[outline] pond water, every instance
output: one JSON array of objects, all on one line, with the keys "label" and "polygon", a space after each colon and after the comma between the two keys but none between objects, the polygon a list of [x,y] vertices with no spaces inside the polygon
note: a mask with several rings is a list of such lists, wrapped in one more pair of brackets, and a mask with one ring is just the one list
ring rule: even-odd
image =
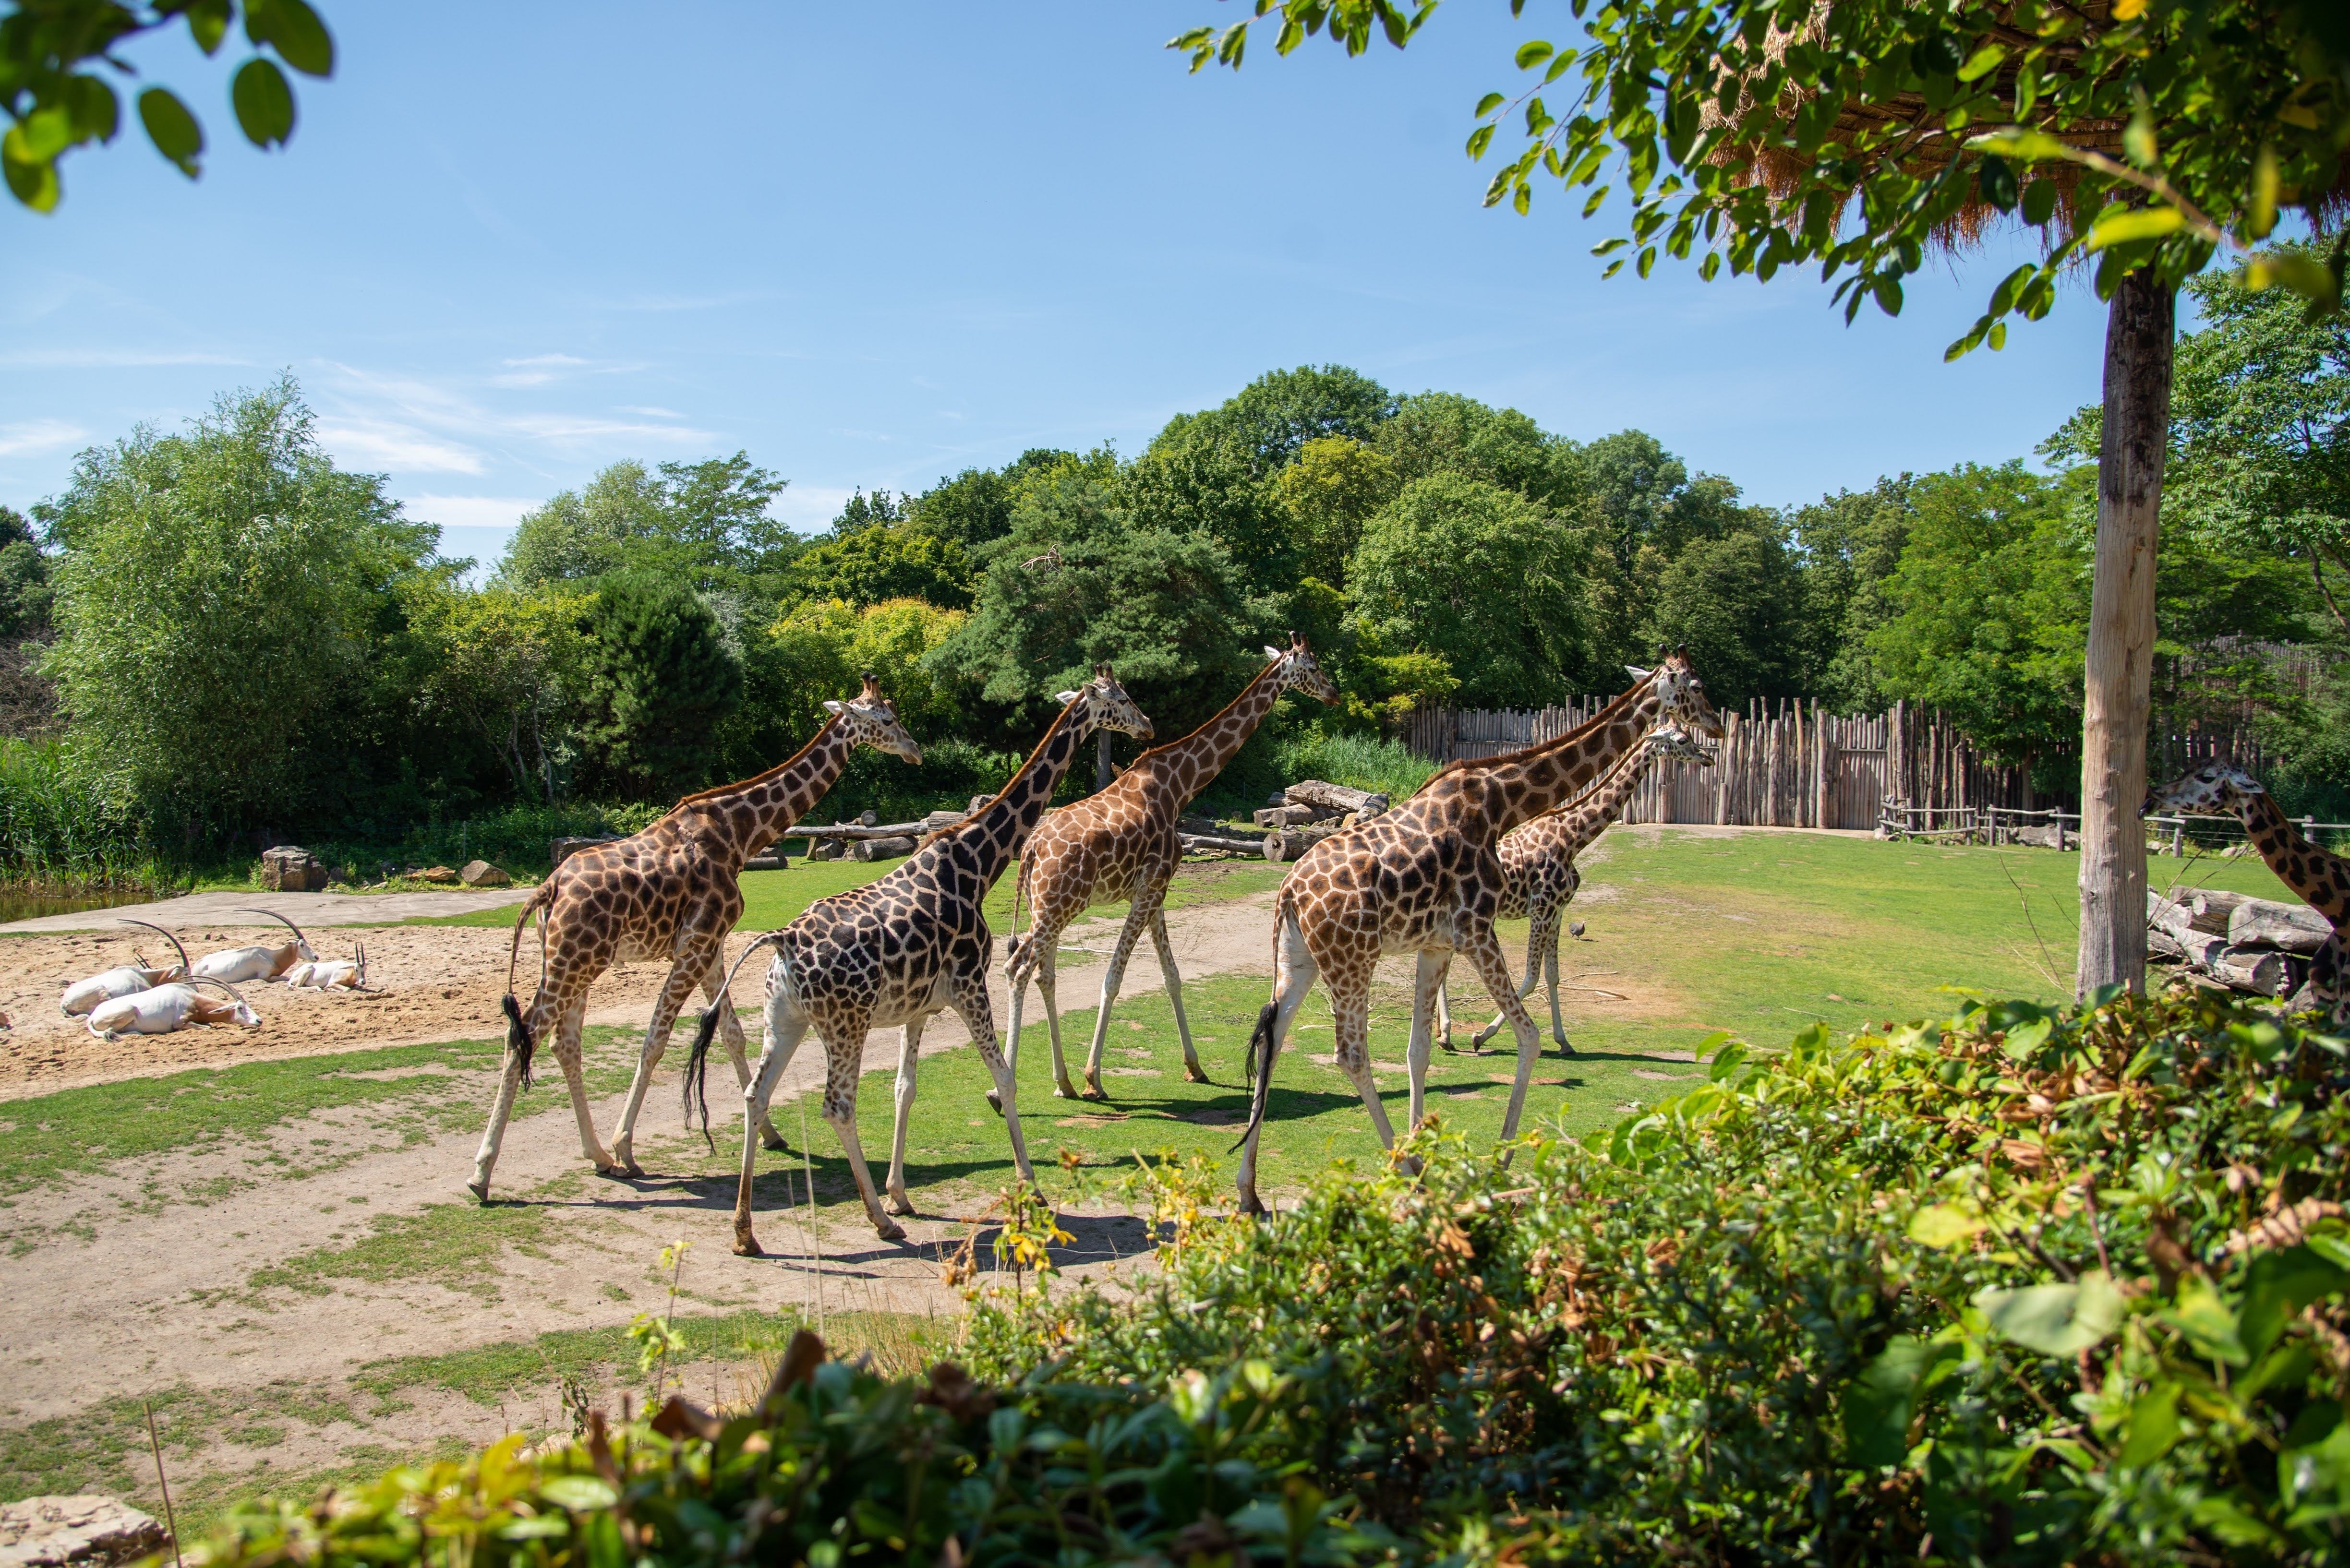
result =
[{"label": "pond water", "polygon": [[0,924],[39,917],[107,909],[153,901],[159,896],[151,889],[127,888],[64,893],[40,892],[22,888],[0,888]]}]

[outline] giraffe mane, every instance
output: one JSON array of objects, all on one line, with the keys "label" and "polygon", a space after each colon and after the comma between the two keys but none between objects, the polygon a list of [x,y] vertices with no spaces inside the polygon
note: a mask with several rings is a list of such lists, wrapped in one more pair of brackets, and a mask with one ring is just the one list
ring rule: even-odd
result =
[{"label": "giraffe mane", "polygon": [[673,815],[685,806],[748,789],[774,779],[790,769],[809,754],[843,719],[840,715],[831,715],[802,748],[782,762],[758,774],[739,781],[712,787],[681,797],[667,815]]},{"label": "giraffe mane", "polygon": [[1138,754],[1131,763],[1118,769],[1120,775],[1162,753],[1170,751],[1218,723],[1262,682],[1271,677],[1288,655],[1284,653],[1281,659],[1274,659],[1248,682],[1215,714],[1184,735],[1145,750]]},{"label": "giraffe mane", "polygon": [[1653,681],[1655,671],[1610,701],[1583,724],[1568,732],[1515,751],[1476,759],[1459,759],[1444,763],[1408,798],[1414,799],[1430,791],[1440,781],[1471,769],[1484,769],[1533,760],[1554,749],[1578,742],[1605,724],[1614,723],[1622,709],[1629,705]]},{"label": "giraffe mane", "polygon": [[962,822],[930,831],[918,843],[917,849],[946,835],[956,832],[1001,801],[1012,784],[1021,778],[1036,761],[1055,733],[1079,707],[1078,701],[1072,701],[1064,707],[1021,764],[1007,779],[1004,784],[981,805],[968,812]]}]

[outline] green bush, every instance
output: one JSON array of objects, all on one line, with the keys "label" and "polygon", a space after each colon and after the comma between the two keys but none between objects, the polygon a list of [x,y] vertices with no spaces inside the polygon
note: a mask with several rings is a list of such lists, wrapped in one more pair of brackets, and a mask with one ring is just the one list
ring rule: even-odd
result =
[{"label": "green bush", "polygon": [[1436,771],[1437,763],[1412,752],[1400,742],[1349,733],[1326,733],[1310,727],[1283,742],[1277,754],[1284,782],[1310,778],[1384,794],[1399,804],[1412,794]]},{"label": "green bush", "polygon": [[120,880],[144,881],[152,876],[153,849],[139,824],[109,805],[90,784],[71,770],[61,743],[0,737],[0,881],[14,883],[65,883],[77,885]]}]

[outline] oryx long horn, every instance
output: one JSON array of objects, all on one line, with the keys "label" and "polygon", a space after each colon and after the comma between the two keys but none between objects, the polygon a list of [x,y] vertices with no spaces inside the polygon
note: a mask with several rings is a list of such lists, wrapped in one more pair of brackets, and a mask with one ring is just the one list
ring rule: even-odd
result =
[{"label": "oryx long horn", "polygon": [[253,913],[275,919],[286,925],[294,931],[298,940],[307,944],[307,937],[296,924],[286,918],[273,911],[255,909],[241,909],[234,912]]},{"label": "oryx long horn", "polygon": [[206,978],[190,981],[192,989],[194,985],[213,984],[228,993],[240,1006],[250,1007],[236,987],[226,981]]},{"label": "oryx long horn", "polygon": [[184,948],[175,935],[161,927],[142,920],[122,918],[119,922],[143,927],[164,936],[172,944],[179,955],[181,966],[184,973],[192,968]]}]

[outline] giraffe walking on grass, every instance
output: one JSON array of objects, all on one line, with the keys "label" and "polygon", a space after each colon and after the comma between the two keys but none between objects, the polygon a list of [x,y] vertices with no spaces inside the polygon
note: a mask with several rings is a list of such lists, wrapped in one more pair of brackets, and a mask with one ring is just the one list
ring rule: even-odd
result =
[{"label": "giraffe walking on grass", "polygon": [[2350,1028],[2350,859],[2311,843],[2259,781],[2243,769],[2226,763],[2211,763],[2170,784],[2150,791],[2142,815],[2160,813],[2237,816],[2254,847],[2273,873],[2334,928],[2313,959],[2307,984],[2311,1005],[2335,1033]]},{"label": "giraffe walking on grass", "polygon": [[1661,716],[1712,740],[1721,726],[1684,653],[1675,650],[1583,726],[1546,742],[1471,764],[1450,763],[1400,806],[1309,847],[1275,897],[1274,988],[1250,1039],[1257,1075],[1238,1180],[1241,1210],[1263,1211],[1256,1188],[1257,1158],[1274,1065],[1289,1026],[1317,976],[1327,981],[1335,1023],[1336,1064],[1357,1088],[1385,1146],[1394,1147],[1394,1133],[1372,1075],[1368,1047],[1369,995],[1376,965],[1383,954],[1414,952],[1419,965],[1408,1054],[1410,1127],[1422,1122],[1435,993],[1454,954],[1466,956],[1513,1028],[1520,1054],[1502,1137],[1515,1137],[1541,1039],[1519,996],[1492,925],[1503,879],[1497,841],[1513,827],[1585,788],[1642,741]]},{"label": "giraffe walking on grass", "polygon": [[[1513,828],[1500,840],[1499,852],[1503,879],[1494,919],[1529,919],[1526,974],[1517,992],[1523,1001],[1545,976],[1555,1039],[1565,1056],[1575,1053],[1564,1029],[1560,1002],[1559,941],[1565,910],[1580,886],[1575,858],[1620,817],[1630,797],[1653,763],[1667,760],[1690,761],[1710,767],[1713,755],[1681,730],[1668,723],[1656,729],[1591,790]],[[1453,1051],[1447,988],[1440,983],[1437,1000],[1436,1040],[1446,1052]],[[1482,1048],[1508,1021],[1499,1014],[1472,1038],[1471,1048]]]},{"label": "giraffe walking on grass", "polygon": [[[523,906],[515,927],[504,1008],[509,1028],[504,1071],[468,1189],[484,1204],[516,1094],[528,1083],[536,1044],[554,1028],[554,1047],[569,1090],[584,1153],[602,1175],[641,1177],[632,1151],[634,1124],[679,1011],[697,984],[714,999],[719,992],[724,940],[743,911],[738,879],[743,862],[770,846],[830,789],[860,743],[919,764],[921,753],[868,673],[858,698],[823,704],[832,717],[796,755],[753,778],[686,797],[660,820],[629,838],[581,849],[563,861]],[[637,1070],[608,1153],[597,1135],[582,1071],[581,1041],[587,991],[611,962],[663,960],[671,965],[645,1033]],[[535,913],[540,917],[542,974],[530,1007],[524,1011],[513,992],[513,967],[523,928]],[[726,1046],[739,1080],[749,1079],[743,1034],[730,1011],[723,1022]],[[771,1147],[782,1147],[781,1136],[764,1120],[760,1127]]]},{"label": "giraffe walking on grass", "polygon": [[1336,705],[1339,695],[1299,634],[1292,632],[1290,649],[1265,648],[1270,662],[1223,710],[1184,738],[1145,752],[1105,790],[1045,815],[1022,853],[1014,910],[1024,900],[1033,911],[1028,932],[1014,931],[1006,945],[1005,970],[1011,991],[1006,1056],[1016,1076],[1026,983],[1035,977],[1049,1030],[1056,1096],[1076,1097],[1064,1055],[1055,985],[1057,942],[1069,923],[1090,906],[1127,899],[1130,908],[1105,971],[1081,1097],[1102,1099],[1101,1069],[1111,1011],[1139,935],[1147,929],[1154,942],[1180,1036],[1189,1081],[1206,1082],[1182,1006],[1180,978],[1163,917],[1167,888],[1182,856],[1178,824],[1184,807],[1212,782],[1286,691],[1297,690]]},{"label": "giraffe walking on grass", "polygon": [[[752,1208],[757,1143],[754,1127],[764,1117],[776,1083],[809,1028],[817,1032],[827,1057],[823,1114],[839,1137],[870,1220],[882,1240],[899,1241],[905,1232],[881,1208],[857,1133],[856,1099],[867,1034],[873,1027],[902,1026],[888,1197],[897,1213],[914,1212],[904,1184],[904,1158],[922,1029],[929,1016],[951,1007],[965,1023],[996,1088],[991,1096],[1006,1121],[1018,1179],[1033,1184],[1010,1068],[998,1048],[986,982],[993,940],[982,912],[983,900],[1032,832],[1087,735],[1104,728],[1148,738],[1152,727],[1104,664],[1081,690],[1059,694],[1066,707],[1005,789],[960,824],[930,836],[902,865],[873,884],[817,901],[785,929],[762,936],[736,961],[736,971],[762,946],[775,949],[766,976],[764,1050],[743,1091],[746,1115],[734,1224],[734,1252],[759,1256]],[[730,976],[700,1029],[686,1079],[690,1096],[698,1090],[717,1020],[731,1015]]]}]

